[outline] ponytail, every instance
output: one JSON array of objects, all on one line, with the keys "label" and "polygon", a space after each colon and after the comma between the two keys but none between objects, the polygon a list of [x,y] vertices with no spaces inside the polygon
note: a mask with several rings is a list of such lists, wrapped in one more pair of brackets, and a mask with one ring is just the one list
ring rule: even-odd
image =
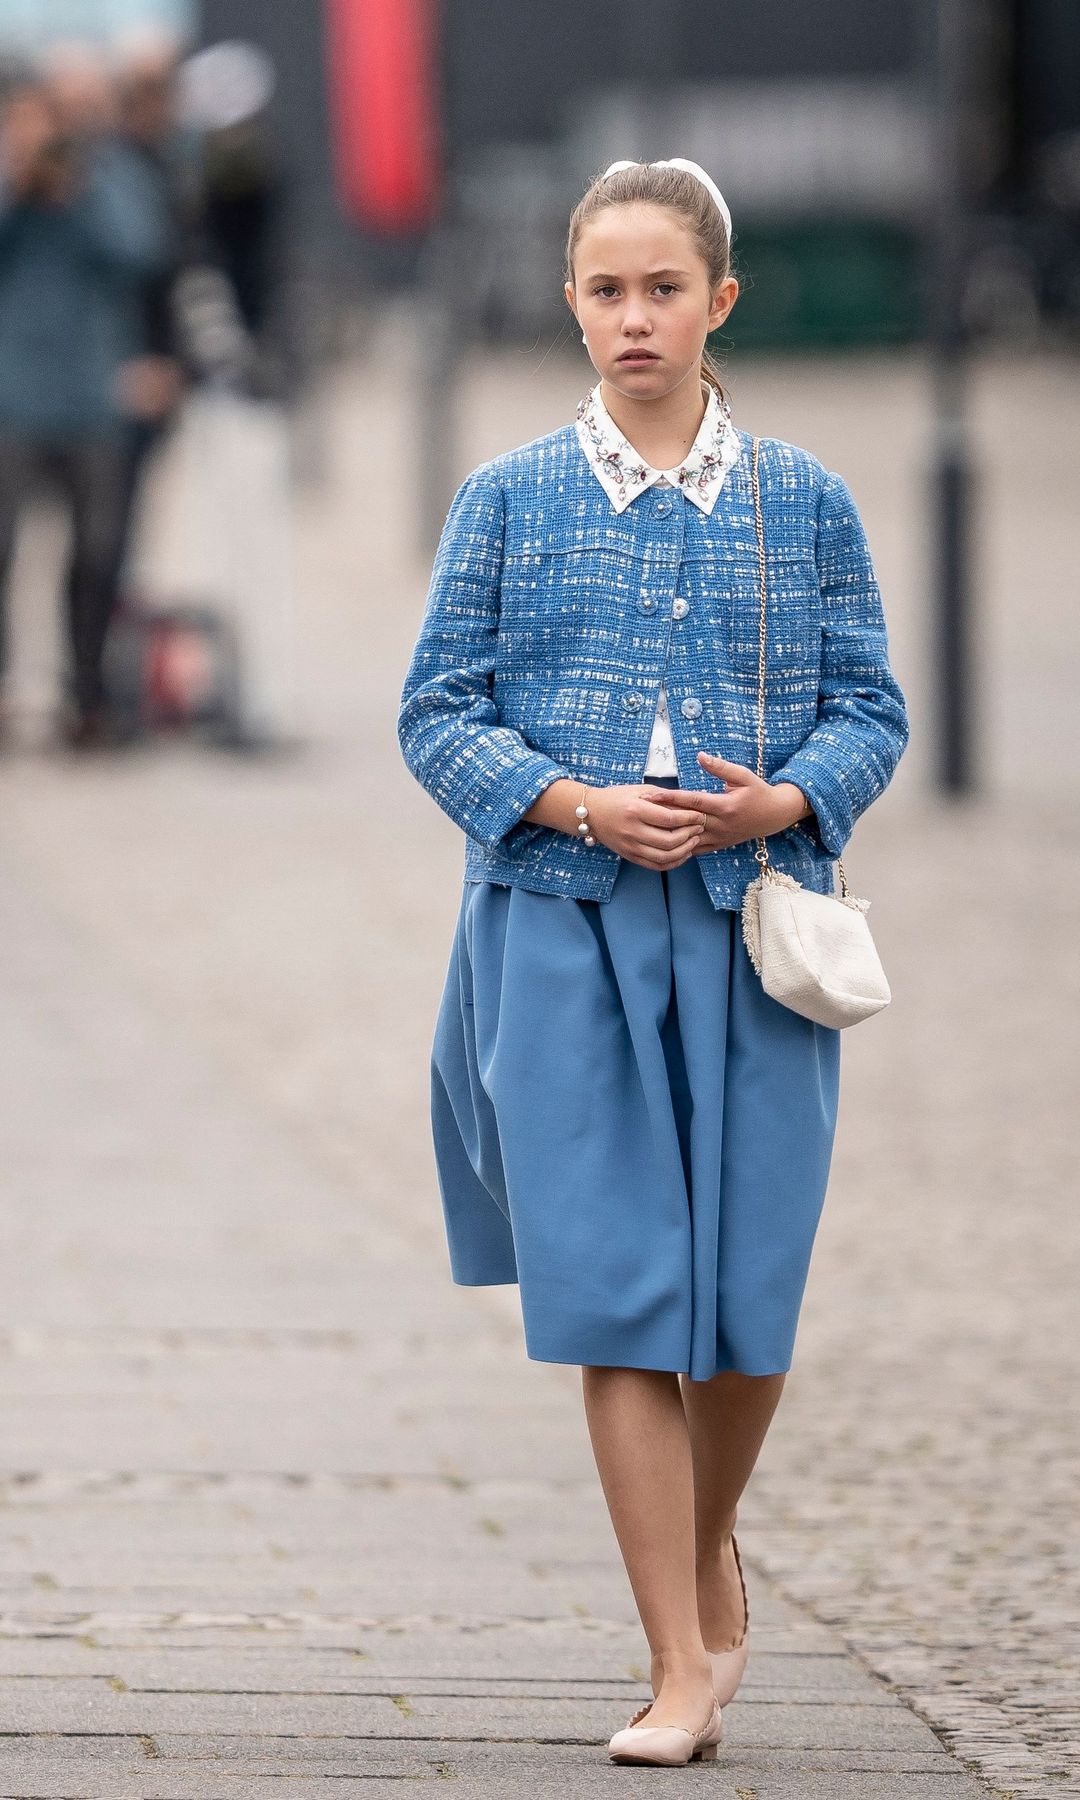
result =
[{"label": "ponytail", "polygon": [[722,406],[726,411],[730,412],[730,401],[722,382],[718,371],[708,351],[704,351],[701,358],[700,367],[700,378],[702,382],[716,392]]}]

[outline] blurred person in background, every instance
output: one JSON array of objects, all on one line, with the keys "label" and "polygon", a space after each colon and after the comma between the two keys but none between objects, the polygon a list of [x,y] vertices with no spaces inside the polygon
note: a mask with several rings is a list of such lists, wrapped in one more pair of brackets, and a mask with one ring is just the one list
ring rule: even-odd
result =
[{"label": "blurred person in background", "polygon": [[205,268],[216,275],[221,302],[233,310],[232,331],[244,350],[231,371],[213,368],[213,358],[205,358],[208,376],[254,398],[279,398],[289,383],[289,353],[284,326],[286,178],[277,134],[269,106],[277,80],[272,61],[254,45],[233,42],[213,46],[193,57],[185,69],[186,94],[191,116],[201,127],[198,200]]},{"label": "blurred person in background", "polygon": [[[40,79],[26,82],[9,93],[0,116],[0,602],[5,601],[16,529],[23,507],[45,481],[59,490],[71,517],[71,546],[65,584],[69,658],[65,737],[75,749],[102,745],[110,739],[103,681],[104,646],[114,604],[118,552],[125,521],[125,406],[122,372],[144,348],[144,283],[168,265],[172,238],[158,188],[118,133],[115,95],[103,62],[87,49],[66,48],[55,53]],[[4,633],[0,626],[0,678],[6,665]]]},{"label": "blurred person in background", "polygon": [[168,255],[148,271],[140,285],[141,339],[139,350],[120,370],[120,398],[127,422],[123,437],[123,516],[116,549],[116,581],[119,589],[144,475],[150,456],[179,414],[187,376],[176,311],[177,286],[183,270],[201,254],[196,137],[182,127],[178,107],[178,78],[181,58],[180,45],[170,34],[153,32],[130,37],[119,44],[115,64],[120,136],[153,187],[169,230]]}]

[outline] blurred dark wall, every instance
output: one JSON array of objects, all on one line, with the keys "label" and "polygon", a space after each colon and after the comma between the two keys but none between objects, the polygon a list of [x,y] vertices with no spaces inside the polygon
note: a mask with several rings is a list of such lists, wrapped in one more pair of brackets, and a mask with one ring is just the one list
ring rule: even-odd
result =
[{"label": "blurred dark wall", "polygon": [[773,77],[790,73],[813,75],[895,75],[912,69],[919,54],[921,0],[894,0],[889,4],[868,4],[866,0],[831,0],[827,6],[797,7],[788,0],[726,0],[722,8],[712,0],[684,0],[675,8],[680,17],[683,69],[688,75]]},{"label": "blurred dark wall", "polygon": [[1080,7],[1075,0],[1010,0],[1013,53],[1013,163],[1011,172],[1016,189],[1041,188],[1046,180],[1046,159],[1065,138],[1080,131]]},{"label": "blurred dark wall", "polygon": [[[445,135],[450,158],[491,141],[553,140],[561,129],[566,104],[607,80],[684,80],[817,74],[902,75],[918,63],[920,0],[896,0],[889,6],[867,6],[864,0],[832,0],[823,26],[823,8],[801,9],[776,0],[669,0],[543,0],[510,9],[504,0],[441,0],[442,78]],[[200,0],[203,42],[238,36],[261,44],[276,60],[280,86],[273,110],[304,200],[300,210],[305,232],[323,242],[340,240],[328,145],[324,31],[319,0]]]},{"label": "blurred dark wall", "polygon": [[[604,81],[782,78],[786,75],[917,77],[926,51],[932,0],[898,0],[870,6],[863,0],[829,0],[827,7],[801,8],[781,0],[589,0],[543,0],[510,9],[504,0],[441,0],[444,125],[449,155],[492,141],[551,140],[559,132],[566,104]],[[321,241],[340,239],[341,224],[334,199],[328,139],[321,0],[199,0],[203,42],[236,36],[258,42],[276,59],[280,85],[273,109],[302,200],[299,210],[305,232]],[[989,0],[979,11],[996,14],[1013,72],[1007,101],[1011,178],[1018,191],[1032,178],[1045,141],[1080,124],[1080,5],[1077,0]]]},{"label": "blurred dark wall", "polygon": [[314,0],[200,0],[201,40],[207,44],[234,37],[258,44],[274,59],[279,84],[270,111],[288,174],[287,206],[291,227],[312,255],[328,254],[339,247],[345,235],[332,190],[322,34],[319,9]]},{"label": "blurred dark wall", "polygon": [[922,0],[897,0],[888,6],[869,6],[865,0],[830,0],[828,7],[800,8],[778,0],[658,0],[550,0],[514,9],[511,29],[506,0],[446,0],[443,18],[447,108],[451,144],[462,148],[492,140],[521,138],[550,139],[559,129],[564,103],[606,81],[780,78],[786,75],[895,76],[914,71],[922,54]]},{"label": "blurred dark wall", "polygon": [[[279,83],[272,110],[288,174],[288,227],[294,263],[300,267],[302,282],[329,300],[335,290],[410,285],[423,246],[419,238],[385,238],[363,232],[346,218],[335,193],[326,66],[327,40],[322,0],[200,0],[201,39],[206,44],[230,37],[258,43],[275,61]],[[455,0],[442,0],[450,8]]]},{"label": "blurred dark wall", "polygon": [[[573,170],[587,175],[593,149],[580,135],[594,112],[586,98],[606,87],[657,97],[688,84],[707,96],[709,83],[844,81],[917,97],[926,78],[937,0],[828,0],[825,6],[799,7],[783,0],[543,0],[516,6],[503,0],[433,0],[440,23],[441,130],[451,182],[494,145],[494,178],[510,189],[509,147],[574,145]],[[1031,253],[1040,265],[1057,253],[1063,268],[1055,277],[1068,310],[1080,285],[1079,253],[1059,251],[1063,217],[1072,229],[1080,207],[1080,0],[967,0],[974,134],[981,147],[969,187],[972,205],[1035,218],[1042,235]],[[289,175],[289,231],[296,253],[319,283],[338,268],[348,284],[409,285],[423,247],[415,238],[362,233],[347,223],[335,199],[331,164],[323,0],[200,0],[202,41],[239,37],[260,43],[275,60],[280,85],[272,108]],[[631,107],[625,134],[643,142],[658,135],[638,126]],[[629,144],[622,153],[666,154],[679,146],[636,150]],[[709,143],[683,151],[709,161]]]}]

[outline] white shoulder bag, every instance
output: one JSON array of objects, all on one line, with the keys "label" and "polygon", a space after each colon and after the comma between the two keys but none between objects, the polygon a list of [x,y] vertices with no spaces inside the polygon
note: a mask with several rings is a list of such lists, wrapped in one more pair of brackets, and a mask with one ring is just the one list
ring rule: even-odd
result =
[{"label": "white shoulder bag", "polygon": [[[836,858],[842,892],[823,895],[805,888],[788,874],[772,869],[763,836],[754,855],[761,872],[745,890],[742,909],[742,932],[747,949],[767,994],[796,1012],[825,1026],[841,1027],[856,1023],[886,1007],[892,995],[865,916],[870,901],[849,894],[842,859]],[[764,742],[767,578],[764,533],[758,469],[759,438],[753,440],[752,472],[759,559],[760,599],[757,775],[764,780]]]}]

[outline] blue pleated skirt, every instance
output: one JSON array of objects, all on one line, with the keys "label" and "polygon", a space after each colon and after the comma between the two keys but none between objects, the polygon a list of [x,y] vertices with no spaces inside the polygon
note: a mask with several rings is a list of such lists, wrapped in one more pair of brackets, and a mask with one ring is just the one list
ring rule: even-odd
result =
[{"label": "blue pleated skirt", "polygon": [[681,1371],[701,1381],[724,1369],[764,1375],[790,1368],[798,1317],[829,1174],[838,1102],[840,1033],[799,1016],[766,995],[744,946],[738,910],[713,908],[695,857],[661,873],[623,860],[610,899],[603,903],[481,882],[465,883],[431,1053],[431,1120],[452,1276],[460,1284],[518,1283],[527,1355],[535,1360]]}]

